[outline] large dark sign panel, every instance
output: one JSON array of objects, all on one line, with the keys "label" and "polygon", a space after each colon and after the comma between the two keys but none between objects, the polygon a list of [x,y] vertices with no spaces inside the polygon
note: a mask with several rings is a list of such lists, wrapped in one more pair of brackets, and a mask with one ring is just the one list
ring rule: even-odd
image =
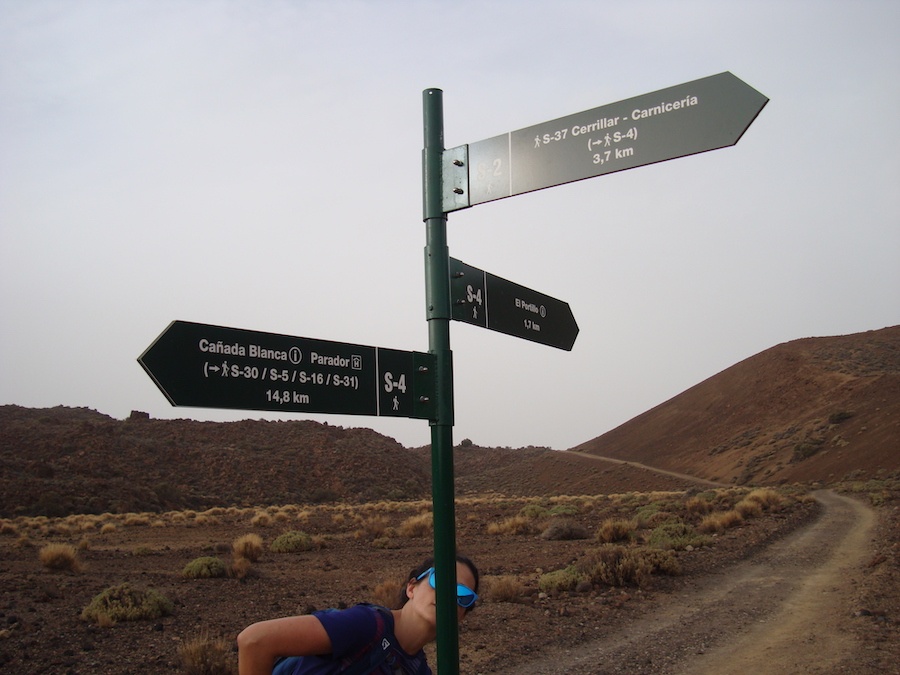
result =
[{"label": "large dark sign panel", "polygon": [[428,418],[433,404],[433,355],[179,321],[173,321],[138,360],[172,405],[234,409]]},{"label": "large dark sign panel", "polygon": [[726,72],[550,121],[468,145],[465,153],[456,148],[447,151],[457,162],[445,164],[445,181],[461,182],[455,172],[468,171],[468,190],[459,186],[445,198],[445,210],[450,211],[468,206],[627,169],[734,145],[768,102],[766,97],[730,73]]}]

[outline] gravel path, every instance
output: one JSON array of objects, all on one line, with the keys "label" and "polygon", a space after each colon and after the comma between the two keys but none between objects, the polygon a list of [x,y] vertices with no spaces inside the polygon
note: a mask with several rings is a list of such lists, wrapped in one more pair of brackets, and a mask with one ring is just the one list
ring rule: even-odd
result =
[{"label": "gravel path", "polygon": [[559,653],[506,672],[518,675],[602,675],[625,672],[631,675],[723,675],[755,672],[787,674],[864,673],[850,625],[853,620],[852,598],[856,573],[871,556],[871,544],[876,514],[862,503],[827,490],[815,493],[823,508],[822,515],[814,522],[749,559],[709,577],[687,591],[671,596],[652,615],[635,619],[601,641]]}]

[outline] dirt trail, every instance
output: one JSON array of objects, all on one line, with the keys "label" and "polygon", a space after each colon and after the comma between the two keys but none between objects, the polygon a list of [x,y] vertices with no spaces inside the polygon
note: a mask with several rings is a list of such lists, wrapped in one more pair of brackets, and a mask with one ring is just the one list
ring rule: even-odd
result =
[{"label": "dirt trail", "polygon": [[814,494],[824,508],[819,519],[749,559],[699,582],[688,590],[665,598],[653,614],[632,620],[602,640],[509,670],[520,675],[581,674],[727,675],[752,672],[788,674],[862,673],[851,626],[855,574],[869,557],[876,518],[870,507],[827,490]]},{"label": "dirt trail", "polygon": [[597,460],[613,463],[626,465],[643,469],[657,473],[705,485],[716,487],[731,487],[731,485],[684,474],[665,470],[632,461],[568,450],[567,453]]}]

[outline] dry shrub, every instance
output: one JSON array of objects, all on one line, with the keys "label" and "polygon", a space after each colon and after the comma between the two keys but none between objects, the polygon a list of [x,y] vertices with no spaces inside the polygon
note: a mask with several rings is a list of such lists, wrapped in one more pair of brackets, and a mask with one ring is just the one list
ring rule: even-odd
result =
[{"label": "dry shrub", "polygon": [[41,548],[39,552],[39,557],[40,561],[45,568],[55,571],[64,571],[77,572],[81,571],[81,564],[77,557],[76,549],[72,545],[56,543],[57,544],[49,544]]},{"label": "dry shrub", "polygon": [[616,519],[606,519],[601,524],[596,534],[596,538],[602,543],[613,543],[630,540],[633,536],[635,529],[635,524],[632,520]]},{"label": "dry shrub", "polygon": [[8,521],[3,521],[0,525],[0,535],[9,536],[16,536],[18,533],[18,531],[14,524]]},{"label": "dry shrub", "polygon": [[492,535],[523,535],[534,534],[536,531],[531,519],[523,516],[514,516],[498,523],[492,523],[488,525],[487,532]]},{"label": "dry shrub", "polygon": [[231,643],[223,638],[213,638],[204,632],[199,636],[185,641],[178,649],[178,653],[182,666],[182,672],[186,675],[236,675],[237,671],[236,664],[232,655]]},{"label": "dry shrub", "polygon": [[734,508],[735,511],[740,514],[743,519],[747,519],[760,516],[763,511],[761,504],[757,501],[746,498],[737,503]]},{"label": "dry shrub", "polygon": [[429,511],[406,519],[399,527],[398,532],[402,537],[422,537],[430,535],[433,530],[433,516]]},{"label": "dry shrub", "polygon": [[134,588],[127,583],[107,589],[94,597],[90,604],[82,611],[81,616],[84,620],[94,621],[102,625],[110,625],[118,621],[124,621],[148,619],[156,619],[171,614],[173,607],[173,603],[160,593],[152,589],[142,589]]},{"label": "dry shrub", "polygon": [[708,545],[710,542],[707,536],[696,533],[690,525],[682,522],[669,522],[655,528],[647,537],[647,543],[653,547],[668,550],[685,550],[689,547],[696,548]]},{"label": "dry shrub", "polygon": [[251,519],[251,526],[260,527],[267,527],[272,524],[272,519],[270,515],[265,511],[257,511]]},{"label": "dry shrub", "polygon": [[701,496],[692,496],[685,501],[685,509],[687,513],[696,516],[703,516],[711,512],[713,508],[712,504],[709,499],[707,499]]},{"label": "dry shrub", "polygon": [[524,594],[524,586],[517,577],[509,575],[502,575],[489,578],[485,595],[485,597],[493,602],[517,602]]},{"label": "dry shrub", "polygon": [[571,565],[566,568],[542,574],[539,580],[539,587],[542,592],[551,593],[575,590],[578,586],[585,578],[584,574],[574,565]]},{"label": "dry shrub", "polygon": [[545,517],[549,513],[547,508],[537,503],[526,504],[519,512],[519,515],[531,519],[535,519]]},{"label": "dry shrub", "polygon": [[386,517],[378,515],[373,515],[366,518],[362,518],[360,522],[362,528],[356,532],[356,538],[364,538],[373,539],[385,537],[388,533],[390,522]]},{"label": "dry shrub", "polygon": [[277,553],[293,553],[311,550],[315,547],[311,537],[307,533],[299,531],[289,531],[280,535],[274,540],[270,546],[271,551]]},{"label": "dry shrub", "polygon": [[785,505],[785,498],[775,490],[770,488],[760,488],[752,490],[746,497],[745,500],[758,502],[764,511],[779,511]]},{"label": "dry shrub", "polygon": [[541,537],[546,540],[558,541],[567,540],[580,540],[588,538],[588,532],[586,528],[572,519],[564,518],[553,519],[546,529],[542,532]]},{"label": "dry shrub", "polygon": [[385,581],[377,584],[373,591],[373,602],[389,608],[394,608],[398,607],[400,594],[403,584],[395,581]]},{"label": "dry shrub", "polygon": [[227,570],[224,562],[219,557],[206,556],[197,558],[187,564],[182,571],[182,576],[186,578],[198,579],[199,578],[220,578],[226,576]]},{"label": "dry shrub", "polygon": [[115,524],[111,523],[105,523],[100,529],[100,534],[108,534],[112,532],[116,531],[117,528]]},{"label": "dry shrub", "polygon": [[129,514],[125,519],[123,524],[127,527],[142,526],[149,526],[151,521],[147,516],[135,514]]},{"label": "dry shrub", "polygon": [[698,531],[706,533],[717,533],[738,525],[743,522],[743,517],[735,510],[714,513],[704,517],[698,526]]},{"label": "dry shrub", "polygon": [[633,584],[641,587],[646,584],[653,570],[653,564],[638,551],[621,546],[609,544],[594,550],[579,564],[579,568],[593,583],[619,587]]},{"label": "dry shrub", "polygon": [[249,533],[235,539],[232,544],[232,548],[235,556],[239,558],[243,558],[251,562],[257,562],[262,554],[263,550],[263,541],[261,537],[254,533]]},{"label": "dry shrub", "polygon": [[682,571],[673,551],[668,551],[628,548],[616,545],[606,545],[591,552],[584,560],[579,563],[578,568],[592,583],[618,587],[632,585],[643,587],[648,584],[653,574],[677,575]]},{"label": "dry shrub", "polygon": [[232,560],[232,563],[228,570],[228,575],[233,578],[240,580],[242,580],[252,576],[257,576],[254,571],[252,564],[248,559],[241,557],[237,557]]}]

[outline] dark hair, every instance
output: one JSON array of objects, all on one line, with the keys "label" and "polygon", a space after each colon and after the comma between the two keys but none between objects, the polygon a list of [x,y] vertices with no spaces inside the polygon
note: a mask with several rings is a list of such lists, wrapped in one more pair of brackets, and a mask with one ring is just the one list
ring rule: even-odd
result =
[{"label": "dark hair", "polygon": [[[409,599],[406,593],[406,588],[409,581],[415,580],[421,575],[434,566],[434,557],[428,557],[422,563],[411,570],[402,584],[398,596],[397,604],[395,609],[399,609],[403,607]],[[474,578],[475,582],[473,590],[477,593],[479,588],[480,576],[479,572],[473,561],[466,556],[457,553],[456,561],[465,565],[471,572]],[[466,613],[473,610],[474,606],[465,609]]]}]

